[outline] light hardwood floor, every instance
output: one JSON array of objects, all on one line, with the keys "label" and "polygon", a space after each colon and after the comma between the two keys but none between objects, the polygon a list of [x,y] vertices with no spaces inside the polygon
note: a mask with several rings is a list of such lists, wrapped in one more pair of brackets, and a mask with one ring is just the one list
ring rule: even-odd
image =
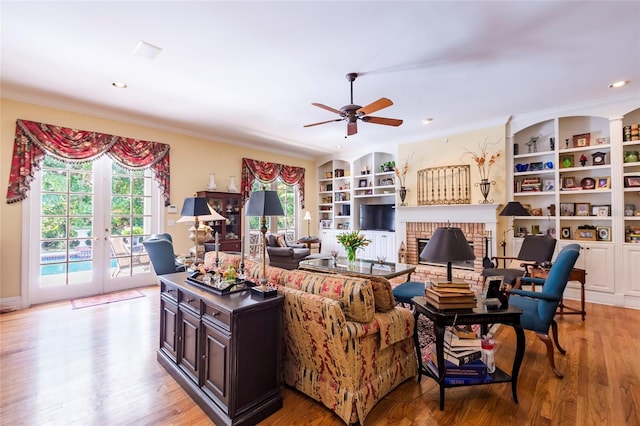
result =
[{"label": "light hardwood floor", "polygon": [[[211,421],[155,360],[158,345],[159,287],[141,288],[146,297],[73,311],[69,302],[60,302],[0,315],[0,425],[211,425]],[[530,332],[526,332],[526,351],[518,385],[519,405],[513,402],[509,384],[447,389],[445,411],[438,409],[438,390],[433,380],[423,377],[421,384],[414,379],[405,382],[381,401],[367,417],[364,425],[640,425],[640,311],[591,304],[587,304],[587,317],[584,324],[578,316],[558,317],[561,342],[569,352],[564,356],[556,355],[556,363],[566,376],[563,380],[556,379],[548,366],[544,345]],[[341,421],[326,408],[296,391],[285,387],[283,408],[264,421],[260,425],[343,425]],[[495,336],[499,343],[496,359],[498,365],[510,368],[515,338],[510,327],[502,327]]]}]

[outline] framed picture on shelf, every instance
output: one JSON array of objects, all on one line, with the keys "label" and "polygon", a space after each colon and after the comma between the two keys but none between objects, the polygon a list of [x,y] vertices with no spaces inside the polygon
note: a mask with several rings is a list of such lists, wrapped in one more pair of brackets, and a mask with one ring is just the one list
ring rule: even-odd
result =
[{"label": "framed picture on shelf", "polygon": [[368,186],[368,182],[367,179],[360,179],[359,182],[359,187],[362,188],[366,188]]},{"label": "framed picture on shelf", "polygon": [[611,227],[607,226],[602,226],[600,227],[596,227],[596,240],[601,241],[611,241]]},{"label": "framed picture on shelf", "polygon": [[611,205],[592,205],[591,208],[591,215],[594,216],[610,216],[611,214]]},{"label": "framed picture on shelf", "polygon": [[349,229],[350,225],[350,222],[349,221],[345,221],[343,227],[345,229]]},{"label": "framed picture on shelf", "polygon": [[610,187],[610,177],[608,176],[606,177],[597,177],[596,180],[596,189],[609,189]]},{"label": "framed picture on shelf", "polygon": [[573,146],[576,147],[585,147],[590,145],[590,133],[586,133],[584,134],[574,135],[573,138]]},{"label": "framed picture on shelf", "polygon": [[541,162],[534,162],[529,164],[529,170],[532,171],[538,171],[543,170],[543,163]]},{"label": "framed picture on shelf", "polygon": [[337,225],[337,229],[343,229],[343,225],[342,223],[338,223]]},{"label": "framed picture on shelf", "polygon": [[600,138],[596,138],[596,145],[601,145],[608,144],[608,138],[606,137],[602,137]]},{"label": "framed picture on shelf", "polygon": [[580,229],[580,228],[576,230],[575,238],[576,240],[595,241],[596,239],[596,229]]},{"label": "framed picture on shelf", "polygon": [[560,203],[560,216],[574,216],[575,214],[575,204],[573,203]]},{"label": "framed picture on shelf", "polygon": [[624,186],[625,188],[636,187],[640,187],[640,176],[625,176],[624,179]]},{"label": "framed picture on shelf", "polygon": [[561,154],[559,158],[560,164],[560,168],[569,168],[574,167],[574,158],[573,154]]},{"label": "framed picture on shelf", "polygon": [[543,190],[546,191],[554,191],[555,189],[555,180],[553,179],[545,179],[544,182]]},{"label": "framed picture on shelf", "polygon": [[576,178],[573,176],[563,176],[562,179],[562,188],[564,189],[568,189],[575,188],[576,186]]},{"label": "framed picture on shelf", "polygon": [[569,227],[562,227],[561,230],[561,238],[564,239],[571,239],[571,228]]},{"label": "framed picture on shelf", "polygon": [[591,207],[590,203],[575,203],[575,216],[590,216],[591,212],[590,207]]}]

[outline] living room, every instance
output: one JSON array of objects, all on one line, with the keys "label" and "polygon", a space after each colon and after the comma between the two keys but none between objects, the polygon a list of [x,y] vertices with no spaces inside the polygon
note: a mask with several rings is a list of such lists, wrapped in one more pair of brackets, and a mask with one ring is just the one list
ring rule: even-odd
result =
[{"label": "living room", "polygon": [[[408,209],[418,208],[417,171],[432,167],[464,163],[471,164],[471,183],[479,182],[479,175],[471,159],[463,157],[466,150],[477,152],[483,141],[489,141],[490,150],[503,152],[491,169],[491,179],[497,182],[491,188],[490,197],[495,205],[495,233],[491,247],[494,254],[501,254],[500,240],[506,235],[509,240],[507,253],[514,253],[512,219],[498,216],[501,206],[513,199],[513,136],[534,124],[567,116],[590,116],[614,120],[639,109],[638,92],[633,90],[607,98],[592,98],[589,103],[579,96],[566,103],[554,105],[550,108],[530,109],[524,101],[506,100],[511,106],[509,113],[478,122],[470,119],[467,111],[446,127],[430,131],[421,130],[424,137],[396,140],[393,132],[396,128],[384,128],[384,136],[389,142],[363,140],[371,123],[360,123],[361,140],[352,137],[344,141],[345,123],[326,124],[338,127],[338,138],[332,133],[324,142],[327,147],[336,141],[357,146],[337,151],[332,148],[307,150],[300,144],[287,149],[286,144],[277,149],[267,144],[262,145],[247,137],[247,141],[231,140],[228,136],[212,137],[199,130],[191,130],[186,124],[172,125],[117,118],[107,109],[100,112],[66,99],[59,103],[35,97],[32,93],[1,98],[0,148],[0,176],[8,183],[17,120],[22,119],[168,144],[171,148],[171,204],[177,206],[177,213],[164,206],[160,211],[158,229],[172,234],[177,253],[186,253],[193,243],[187,238],[188,226],[176,222],[183,200],[197,191],[206,189],[210,174],[215,172],[219,188],[226,189],[232,176],[241,181],[242,157],[305,168],[305,208],[299,212],[297,227],[298,237],[306,234],[307,224],[301,219],[307,209],[317,218],[320,201],[317,192],[320,165],[334,159],[351,160],[375,151],[393,152],[399,166],[408,158],[409,172],[406,179]],[[29,288],[24,278],[26,252],[24,241],[27,233],[25,218],[29,213],[22,202],[0,205],[1,252],[0,263],[0,304],[25,309],[29,306]],[[587,297],[587,326],[575,318],[564,321],[563,337],[574,331],[585,339],[593,339],[597,332],[591,328],[614,312],[616,318],[638,318],[622,307],[638,307],[638,289],[624,281],[624,270],[630,270],[632,263],[623,262],[621,243],[619,235],[615,247],[615,281],[611,288],[596,290]],[[416,415],[415,425],[431,421],[449,422],[461,419],[489,424],[491,420],[481,417],[455,417],[454,411],[470,410],[459,400],[452,410],[432,416],[429,411],[438,405],[429,406]],[[403,389],[404,403],[372,417],[372,424],[382,424],[387,416],[393,418],[395,410],[409,409],[411,397],[426,393],[437,398],[437,392],[424,383],[422,387]],[[340,81],[327,83],[334,88],[336,103],[316,97],[301,100],[297,110],[312,109],[311,102],[324,102],[337,108],[346,101],[347,87],[342,75],[353,69],[340,70]],[[528,369],[546,371],[543,347],[533,338],[528,340],[527,350],[541,356],[529,361]],[[355,94],[365,102],[387,94],[386,86],[375,87],[373,92],[359,92],[369,76],[365,75],[355,83]],[[296,118],[300,128],[305,123],[322,120],[326,111],[315,112],[308,121],[304,115]],[[285,398],[308,407],[311,403],[290,391]],[[477,207],[482,197],[478,188],[473,187],[470,206]],[[484,404],[479,398],[491,398],[491,392],[472,393],[479,406]],[[530,375],[521,382],[520,387],[535,387],[535,379]],[[569,304],[579,299],[578,288],[569,289]],[[545,390],[521,394],[521,399],[539,397]],[[198,410],[187,405],[188,398],[181,394],[182,410]],[[250,103],[249,93],[257,88],[237,88]],[[576,377],[569,392],[577,393],[580,382]],[[319,235],[322,230],[314,220],[311,234]],[[534,408],[530,399],[525,416],[530,419]],[[206,425],[206,417],[200,411],[194,418]],[[132,287],[154,284],[155,277],[147,282],[134,283]],[[569,341],[586,351],[577,337]],[[322,417],[323,407],[315,407],[312,412]],[[157,303],[147,307],[154,316],[157,311]],[[385,410],[393,403],[387,399],[379,410]],[[504,348],[508,349],[510,336],[504,334]],[[559,386],[550,380],[545,384],[559,391]],[[395,104],[385,115],[396,116]],[[637,83],[637,70],[634,76],[621,76]],[[619,319],[608,323],[612,328],[620,326]],[[324,132],[319,128],[303,129],[307,132]],[[622,415],[609,413],[611,418],[620,419]],[[457,95],[457,102],[464,103],[464,97]],[[174,421],[168,416],[161,421],[167,423]],[[457,393],[462,401],[465,394],[463,390]],[[619,198],[611,204],[623,205]],[[296,423],[289,416],[284,422]],[[583,357],[579,366],[588,364]],[[399,105],[398,97],[389,95]],[[177,102],[173,97],[163,102]],[[144,290],[150,300],[152,292]],[[616,222],[620,231],[624,224]],[[496,399],[489,404],[499,404]]]}]

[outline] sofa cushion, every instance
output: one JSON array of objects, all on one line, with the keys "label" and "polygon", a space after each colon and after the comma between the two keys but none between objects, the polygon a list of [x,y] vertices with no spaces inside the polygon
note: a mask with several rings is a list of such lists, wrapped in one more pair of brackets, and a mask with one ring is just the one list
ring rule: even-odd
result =
[{"label": "sofa cushion", "polygon": [[375,310],[378,312],[386,312],[392,310],[396,305],[395,299],[392,290],[391,284],[387,278],[377,276],[373,276],[369,278],[371,281],[375,304]]},{"label": "sofa cushion", "polygon": [[284,234],[280,234],[276,237],[277,243],[277,245],[280,247],[287,247],[287,246]]},{"label": "sofa cushion", "polygon": [[329,274],[314,273],[306,271],[294,270],[288,273],[284,280],[284,286],[297,289],[310,293],[321,295],[341,302],[345,316],[350,320],[360,322],[368,322],[372,321],[375,309],[375,305],[372,286],[369,279],[348,276]]},{"label": "sofa cushion", "polygon": [[[236,270],[239,268],[240,260],[240,256],[236,254],[222,252],[218,252],[219,266],[220,270],[226,270],[229,266],[233,266]],[[205,253],[204,259],[204,263],[206,267],[211,268],[215,265],[216,253],[215,251],[210,251]]]}]

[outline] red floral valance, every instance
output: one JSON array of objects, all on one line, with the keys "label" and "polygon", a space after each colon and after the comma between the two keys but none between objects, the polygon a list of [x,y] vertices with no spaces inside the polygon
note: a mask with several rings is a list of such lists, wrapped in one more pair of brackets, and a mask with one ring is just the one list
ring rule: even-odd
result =
[{"label": "red floral valance", "polygon": [[46,154],[50,154],[62,160],[78,162],[93,161],[105,153],[121,166],[131,169],[151,169],[163,195],[165,206],[170,204],[170,145],[155,142],[143,141],[95,132],[79,130],[18,119],[16,123],[16,129],[7,196],[7,203],[18,202],[26,198],[35,173],[40,167]]},{"label": "red floral valance", "polygon": [[256,178],[261,182],[268,183],[272,182],[280,177],[285,184],[292,185],[298,184],[300,197],[301,207],[305,207],[304,198],[305,168],[291,166],[243,158],[242,161],[242,180],[241,184],[242,202],[244,204],[250,195],[253,183]]}]

